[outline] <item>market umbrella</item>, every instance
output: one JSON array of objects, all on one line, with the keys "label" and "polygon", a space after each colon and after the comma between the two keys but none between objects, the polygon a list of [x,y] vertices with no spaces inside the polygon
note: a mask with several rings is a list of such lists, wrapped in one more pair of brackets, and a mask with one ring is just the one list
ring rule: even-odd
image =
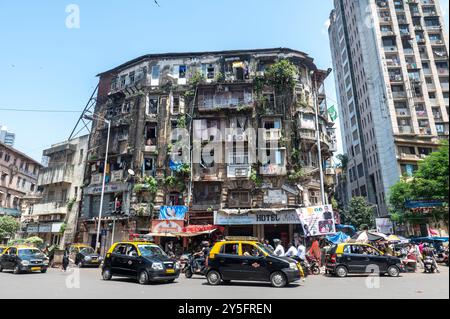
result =
[{"label": "market umbrella", "polygon": [[364,231],[360,231],[353,236],[352,239],[356,239],[356,242],[361,242],[365,243],[377,241],[386,239],[385,238],[385,237],[369,232]]},{"label": "market umbrella", "polygon": [[401,242],[402,240],[401,238],[395,235],[391,235],[387,237],[387,241],[391,243]]}]

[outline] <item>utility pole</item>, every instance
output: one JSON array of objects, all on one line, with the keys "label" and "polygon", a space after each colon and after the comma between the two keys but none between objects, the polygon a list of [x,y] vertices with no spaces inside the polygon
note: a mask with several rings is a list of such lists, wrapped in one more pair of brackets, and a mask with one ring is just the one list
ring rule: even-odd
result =
[{"label": "utility pole", "polygon": [[315,112],[316,126],[317,147],[318,149],[319,172],[320,176],[320,183],[321,195],[322,205],[326,205],[327,203],[325,194],[324,185],[323,167],[322,162],[320,134],[319,115],[317,99],[318,99],[318,90],[317,85],[316,74],[315,72],[312,74],[313,78],[313,99]]}]

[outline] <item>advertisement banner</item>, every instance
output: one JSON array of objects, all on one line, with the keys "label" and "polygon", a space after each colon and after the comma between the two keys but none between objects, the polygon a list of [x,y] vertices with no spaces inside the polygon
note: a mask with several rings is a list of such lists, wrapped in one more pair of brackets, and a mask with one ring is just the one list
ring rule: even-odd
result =
[{"label": "advertisement banner", "polygon": [[286,211],[275,213],[270,212],[264,213],[258,213],[236,214],[228,214],[224,212],[216,212],[214,215],[214,225],[248,225],[281,224],[302,224],[298,214],[296,210],[292,210],[290,211]]},{"label": "advertisement banner", "polygon": [[301,221],[303,225],[304,232],[306,236],[319,236],[332,234],[336,233],[335,227],[335,223],[334,214],[332,209],[332,205],[324,205],[320,206],[307,207],[298,209],[299,216]]},{"label": "advertisement banner", "polygon": [[188,211],[188,207],[186,206],[161,206],[160,211],[159,219],[162,220],[183,220],[185,219],[185,215]]},{"label": "advertisement banner", "polygon": [[184,225],[184,221],[178,220],[153,220],[152,223],[152,230],[151,228],[152,233],[173,233],[182,232],[183,230]]},{"label": "advertisement banner", "polygon": [[377,232],[379,232],[385,234],[393,234],[393,222],[388,218],[376,218],[376,226]]}]

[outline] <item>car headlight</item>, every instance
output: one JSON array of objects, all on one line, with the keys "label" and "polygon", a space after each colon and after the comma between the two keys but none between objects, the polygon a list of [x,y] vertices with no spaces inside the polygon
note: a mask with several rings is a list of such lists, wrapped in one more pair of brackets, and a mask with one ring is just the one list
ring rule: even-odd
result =
[{"label": "car headlight", "polygon": [[21,264],[24,266],[27,266],[31,263],[27,260],[23,260],[22,262],[21,260]]},{"label": "car headlight", "polygon": [[157,270],[163,270],[163,266],[162,263],[153,263],[152,265],[152,269]]},{"label": "car headlight", "polygon": [[175,269],[180,269],[181,268],[181,264],[178,262],[176,262],[175,265]]},{"label": "car headlight", "polygon": [[91,259],[91,257],[89,256],[85,256],[84,259],[86,261],[90,261]]},{"label": "car headlight", "polygon": [[297,266],[297,264],[295,263],[289,263],[289,267],[290,269],[294,269],[294,270],[298,269]]}]

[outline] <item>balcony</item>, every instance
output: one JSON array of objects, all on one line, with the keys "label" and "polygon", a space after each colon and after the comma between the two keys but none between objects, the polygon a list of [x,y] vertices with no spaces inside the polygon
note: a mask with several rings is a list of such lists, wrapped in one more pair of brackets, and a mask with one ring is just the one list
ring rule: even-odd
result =
[{"label": "balcony", "polygon": [[428,118],[428,116],[426,110],[416,110],[416,116],[419,118]]},{"label": "balcony", "polygon": [[227,177],[230,178],[249,178],[251,173],[251,166],[248,164],[228,164],[227,169]]},{"label": "balcony", "polygon": [[193,180],[196,181],[222,181],[224,177],[222,173],[222,170],[220,170],[217,164],[215,166],[211,167],[205,167],[199,164],[194,164],[193,167]]},{"label": "balcony", "polygon": [[264,136],[266,141],[277,140],[278,140],[282,137],[281,130],[282,129],[267,129],[266,131],[265,129],[265,134]]},{"label": "balcony", "polygon": [[392,95],[394,99],[405,99],[407,96],[406,92],[392,92]]},{"label": "balcony", "polygon": [[263,175],[270,175],[275,176],[286,175],[286,166],[282,165],[272,164],[268,164],[266,165],[262,165],[260,168],[260,174]]},{"label": "balcony", "polygon": [[44,215],[57,214],[61,214],[65,215],[68,211],[67,206],[67,202],[55,201],[53,202],[35,204],[33,207],[33,215]]},{"label": "balcony", "polygon": [[24,169],[25,168],[19,168],[19,172],[21,172],[23,174],[36,180],[38,179],[38,175],[34,174],[34,173]]},{"label": "balcony", "polygon": [[397,46],[384,46],[385,53],[386,52],[396,52],[398,51]]},{"label": "balcony", "polygon": [[440,82],[442,83],[440,83],[442,91],[449,91],[449,84],[448,82],[444,83]]},{"label": "balcony", "polygon": [[146,145],[143,147],[143,151],[146,153],[156,153],[157,151],[157,145]]},{"label": "balcony", "polygon": [[403,50],[405,55],[414,55],[414,50],[411,48],[406,48]]},{"label": "balcony", "polygon": [[253,95],[250,90],[241,90],[243,91],[226,92],[218,94],[200,94],[198,97],[198,107],[199,111],[208,111],[222,109],[236,109],[248,108],[253,107],[254,103]]},{"label": "balcony", "polygon": [[301,139],[304,140],[310,140],[315,141],[316,139],[316,135],[315,130],[309,130],[301,129],[299,133]]},{"label": "balcony", "polygon": [[53,166],[41,169],[38,180],[38,185],[41,186],[53,184],[58,183],[68,183],[68,184],[72,183],[73,173],[73,169],[74,169],[73,165],[58,164]]},{"label": "balcony", "polygon": [[448,68],[438,68],[437,70],[439,75],[442,76],[447,76],[449,75],[449,71]]},{"label": "balcony", "polygon": [[419,134],[424,135],[432,135],[431,129],[427,127],[419,127]]},{"label": "balcony", "polygon": [[403,82],[403,76],[400,74],[393,74],[389,76],[391,84],[392,83]]},{"label": "balcony", "polygon": [[410,112],[409,109],[403,108],[405,109],[396,108],[396,116],[399,117],[408,117],[410,116]]},{"label": "balcony", "polygon": [[398,126],[399,132],[399,134],[413,134],[413,132],[411,126]]},{"label": "balcony", "polygon": [[419,155],[415,154],[400,153],[398,157],[398,159],[402,160],[411,161],[419,161],[421,159]]},{"label": "balcony", "polygon": [[110,181],[113,182],[122,182],[124,178],[124,171],[122,170],[118,170],[116,171],[112,171],[110,175]]}]

